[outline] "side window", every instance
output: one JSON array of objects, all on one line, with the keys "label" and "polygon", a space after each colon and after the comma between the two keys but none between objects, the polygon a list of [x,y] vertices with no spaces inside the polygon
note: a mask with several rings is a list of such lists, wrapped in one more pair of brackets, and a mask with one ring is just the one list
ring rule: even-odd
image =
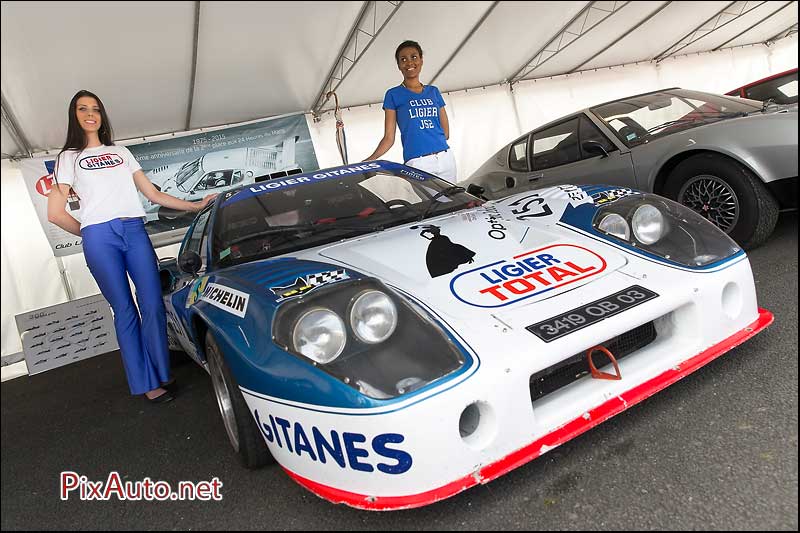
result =
[{"label": "side window", "polygon": [[581,158],[578,145],[578,118],[575,118],[533,134],[533,169],[539,170],[558,166],[577,161]]},{"label": "side window", "polygon": [[212,209],[208,209],[198,217],[185,247],[181,253],[188,251],[193,251],[199,254],[205,264],[205,254],[201,253],[201,245],[204,241],[203,239],[208,220]]},{"label": "side window", "polygon": [[528,171],[528,164],[527,149],[529,136],[527,136],[521,139],[511,146],[509,153],[509,168],[518,171]]},{"label": "side window", "polygon": [[[580,139],[582,144],[585,141],[595,141],[600,143],[609,153],[617,148],[589,119],[584,116],[581,116],[580,121]],[[582,159],[588,158],[596,156],[596,154],[586,153],[581,147],[581,155]]]}]

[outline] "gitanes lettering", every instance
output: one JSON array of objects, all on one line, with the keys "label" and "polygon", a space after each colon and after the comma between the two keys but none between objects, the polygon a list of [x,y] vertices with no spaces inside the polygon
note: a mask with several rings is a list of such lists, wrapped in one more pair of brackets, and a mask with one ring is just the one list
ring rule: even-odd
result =
[{"label": "gitanes lettering", "polygon": [[405,437],[397,433],[381,433],[369,439],[365,434],[350,432],[339,432],[333,428],[327,431],[311,425],[310,431],[300,423],[269,414],[263,417],[256,408],[254,414],[258,427],[266,440],[289,452],[316,462],[327,464],[329,460],[343,469],[349,468],[357,471],[368,472],[378,471],[386,474],[397,475],[405,473],[411,468],[413,461],[411,454],[396,446],[404,443]]},{"label": "gitanes lettering", "polygon": [[94,170],[115,167],[123,164],[123,160],[119,155],[108,153],[102,155],[83,157],[85,158],[80,159],[79,164],[80,168],[87,170]]}]

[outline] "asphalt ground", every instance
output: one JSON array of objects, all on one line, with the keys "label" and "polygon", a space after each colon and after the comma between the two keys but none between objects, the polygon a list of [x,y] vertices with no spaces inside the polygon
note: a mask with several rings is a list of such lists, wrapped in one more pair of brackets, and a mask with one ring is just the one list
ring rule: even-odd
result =
[{"label": "asphalt ground", "polygon": [[[798,530],[798,213],[782,213],[775,233],[766,244],[750,253],[760,304],[774,313],[776,321],[762,333],[660,393],[539,458],[486,485],[477,486],[447,500],[423,508],[387,513],[361,511],[328,503],[295,484],[277,465],[250,472],[239,466],[227,442],[207,375],[193,363],[185,362],[174,369],[182,388],[176,401],[158,407],[129,396],[118,352],[107,354],[35,376],[19,378],[2,384],[2,529],[67,530],[185,529],[223,530]],[[221,479],[223,501],[140,502],[60,500],[59,473],[71,470],[93,481],[103,481],[115,470],[126,480],[205,481]]]}]

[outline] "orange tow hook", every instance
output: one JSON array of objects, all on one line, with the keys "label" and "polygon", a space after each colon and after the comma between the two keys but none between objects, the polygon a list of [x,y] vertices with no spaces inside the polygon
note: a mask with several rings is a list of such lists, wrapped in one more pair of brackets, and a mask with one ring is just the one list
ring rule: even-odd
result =
[{"label": "orange tow hook", "polygon": [[[596,379],[617,380],[621,380],[621,373],[616,359],[609,350],[602,346],[595,346],[587,351],[587,356],[592,378]],[[606,354],[612,363],[617,374],[611,374],[599,371],[595,366],[592,357],[592,353],[598,350]]]}]

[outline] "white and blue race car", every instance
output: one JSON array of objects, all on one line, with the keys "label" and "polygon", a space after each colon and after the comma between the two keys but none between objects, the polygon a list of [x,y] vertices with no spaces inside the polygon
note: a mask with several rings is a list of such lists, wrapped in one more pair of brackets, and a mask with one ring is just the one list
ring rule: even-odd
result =
[{"label": "white and blue race car", "polygon": [[183,349],[210,373],[227,435],[245,466],[257,467],[275,459],[295,481],[325,499],[363,509],[387,510],[422,506],[488,482],[550,450],[674,383],[759,332],[773,320],[770,312],[759,308],[748,257],[730,238],[690,209],[658,196],[621,188],[569,185],[522,193],[489,203],[436,176],[393,162],[368,162],[255,183],[221,194],[212,206],[199,213],[183,241],[178,259],[161,265],[171,346]]}]

